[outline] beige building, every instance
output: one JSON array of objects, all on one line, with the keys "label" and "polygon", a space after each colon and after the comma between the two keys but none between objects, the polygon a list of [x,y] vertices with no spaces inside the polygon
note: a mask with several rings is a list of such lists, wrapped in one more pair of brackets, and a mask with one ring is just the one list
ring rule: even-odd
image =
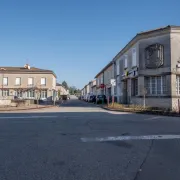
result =
[{"label": "beige building", "polygon": [[57,95],[57,97],[59,92],[60,94],[61,95],[68,95],[69,94],[69,90],[66,90],[66,89],[62,84],[56,83],[56,87]]},{"label": "beige building", "polygon": [[117,87],[117,95],[119,103],[131,104],[144,105],[144,94],[145,96],[145,102],[147,106],[156,107],[163,107],[173,109],[178,109],[178,99],[180,99],[180,33],[180,26],[168,26],[165,27],[148,31],[139,33],[117,54],[113,60],[115,63]]},{"label": "beige building", "polygon": [[113,61],[112,61],[106,66],[95,76],[96,80],[97,88],[97,94],[100,95],[98,94],[102,95],[106,95],[107,97],[110,96],[114,95],[114,87],[112,87],[111,83],[111,79],[115,78],[114,77],[114,72]]},{"label": "beige building", "polygon": [[39,69],[40,68],[31,67],[27,64],[23,67],[0,67],[0,98],[3,98],[12,99],[16,97],[23,99],[36,99],[49,100],[53,100],[56,95],[56,76],[53,71],[49,70]]}]

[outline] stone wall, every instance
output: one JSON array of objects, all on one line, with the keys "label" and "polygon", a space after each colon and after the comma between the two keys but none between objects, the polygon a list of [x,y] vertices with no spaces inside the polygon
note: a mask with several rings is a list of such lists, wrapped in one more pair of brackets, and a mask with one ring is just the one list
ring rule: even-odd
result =
[{"label": "stone wall", "polygon": [[[171,110],[172,106],[172,102],[171,98],[167,98],[163,97],[165,98],[151,97],[146,97],[146,106],[151,107],[155,107],[166,108],[170,108]],[[144,98],[132,97],[131,98],[131,104],[142,105],[143,107],[144,102]]]}]

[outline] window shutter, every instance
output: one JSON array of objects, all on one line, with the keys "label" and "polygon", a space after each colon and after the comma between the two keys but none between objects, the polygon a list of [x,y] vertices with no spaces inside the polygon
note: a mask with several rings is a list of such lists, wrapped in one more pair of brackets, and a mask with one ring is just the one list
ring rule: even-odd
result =
[{"label": "window shutter", "polygon": [[127,55],[125,55],[124,64],[124,68],[127,68],[128,66],[128,65],[127,62],[128,64],[127,60],[128,62]]},{"label": "window shutter", "polygon": [[117,66],[116,66],[117,68],[116,73],[117,71],[117,75],[119,75],[119,59],[117,62]]},{"label": "window shutter", "polygon": [[132,65],[133,67],[137,65],[136,62],[136,49],[134,47],[132,50]]}]

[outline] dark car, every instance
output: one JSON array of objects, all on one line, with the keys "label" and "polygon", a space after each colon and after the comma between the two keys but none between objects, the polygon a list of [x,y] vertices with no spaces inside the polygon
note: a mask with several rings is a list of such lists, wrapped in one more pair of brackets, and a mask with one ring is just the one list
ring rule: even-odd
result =
[{"label": "dark car", "polygon": [[94,102],[92,101],[94,97],[94,95],[90,95],[88,99],[88,102]]},{"label": "dark car", "polygon": [[96,96],[94,95],[92,99],[92,102],[95,103],[96,103]]},{"label": "dark car", "polygon": [[97,104],[107,103],[107,99],[105,95],[98,95],[96,99],[97,100]]}]

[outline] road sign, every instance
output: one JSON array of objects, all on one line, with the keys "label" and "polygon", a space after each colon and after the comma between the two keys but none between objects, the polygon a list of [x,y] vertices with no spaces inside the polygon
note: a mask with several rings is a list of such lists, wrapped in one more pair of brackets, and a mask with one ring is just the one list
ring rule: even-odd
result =
[{"label": "road sign", "polygon": [[112,86],[116,86],[116,80],[115,79],[111,79],[111,84]]}]

